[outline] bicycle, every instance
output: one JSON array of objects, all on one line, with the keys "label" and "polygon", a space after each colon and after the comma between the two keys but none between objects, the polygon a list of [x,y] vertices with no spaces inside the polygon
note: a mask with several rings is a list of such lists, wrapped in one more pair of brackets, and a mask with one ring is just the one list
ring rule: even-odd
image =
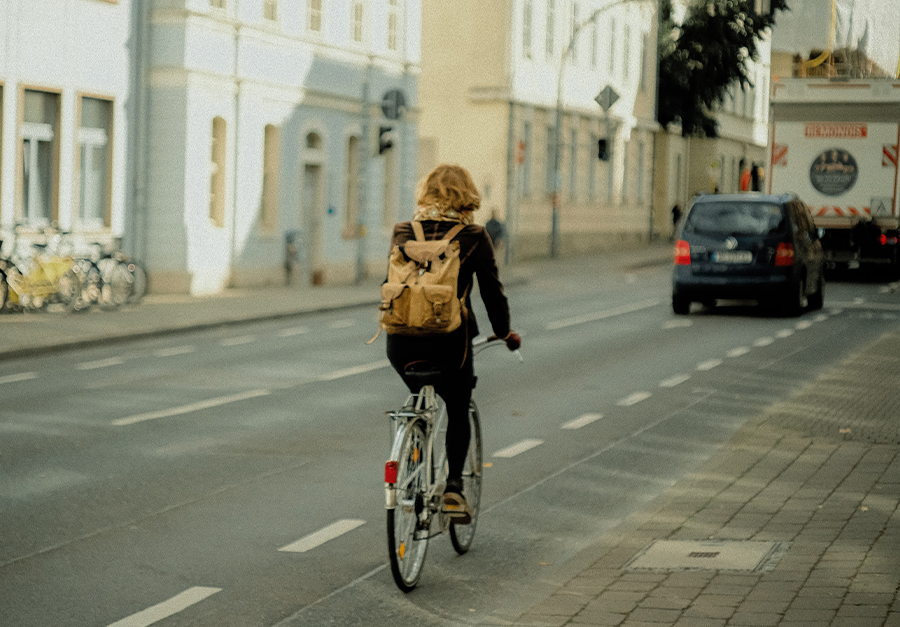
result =
[{"label": "bicycle", "polygon": [[[455,552],[461,555],[468,551],[474,538],[480,506],[483,463],[480,418],[474,399],[470,404],[469,417],[471,436],[463,473],[463,493],[472,511],[471,522],[464,525],[454,523],[452,514],[443,509],[443,497],[448,471],[444,441],[447,417],[445,404],[435,393],[434,385],[440,375],[434,365],[427,362],[417,362],[407,367],[406,374],[420,386],[419,392],[410,394],[402,410],[389,412],[392,428],[392,446],[389,460],[385,463],[385,480],[388,546],[392,574],[396,584],[404,592],[410,592],[417,584],[423,569],[428,542],[432,538],[448,532]],[[476,354],[497,338],[475,340],[472,351]]]}]

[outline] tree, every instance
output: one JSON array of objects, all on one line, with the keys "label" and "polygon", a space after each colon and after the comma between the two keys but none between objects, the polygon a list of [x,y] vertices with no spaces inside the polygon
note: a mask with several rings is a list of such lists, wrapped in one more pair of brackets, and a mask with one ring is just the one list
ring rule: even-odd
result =
[{"label": "tree", "polygon": [[758,41],[775,22],[775,12],[788,9],[786,0],[770,0],[771,11],[758,16],[754,10],[755,0],[702,0],[691,5],[682,25],[675,24],[672,17],[672,0],[661,0],[659,92],[659,122],[666,128],[680,121],[683,136],[716,137],[718,124],[711,113],[723,101],[728,88],[735,83],[745,90],[752,86],[747,65],[749,60],[759,60]]}]

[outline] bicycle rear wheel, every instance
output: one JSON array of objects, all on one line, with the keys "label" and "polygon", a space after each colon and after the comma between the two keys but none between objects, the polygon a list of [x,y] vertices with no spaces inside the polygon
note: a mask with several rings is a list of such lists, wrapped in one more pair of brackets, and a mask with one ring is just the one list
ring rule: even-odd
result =
[{"label": "bicycle rear wheel", "polygon": [[466,525],[457,525],[451,521],[449,531],[452,544],[457,553],[461,555],[467,552],[474,538],[480,507],[481,488],[483,464],[481,432],[479,412],[473,400],[470,405],[469,416],[471,434],[468,452],[463,471],[463,494],[472,512],[472,521]]},{"label": "bicycle rear wheel", "polygon": [[426,435],[421,420],[408,424],[398,458],[397,493],[397,506],[387,510],[387,521],[388,543],[392,575],[398,587],[405,592],[411,591],[417,584],[423,568],[428,544],[428,529],[419,530],[419,515],[426,505],[424,501],[424,491],[427,486],[426,449]]}]

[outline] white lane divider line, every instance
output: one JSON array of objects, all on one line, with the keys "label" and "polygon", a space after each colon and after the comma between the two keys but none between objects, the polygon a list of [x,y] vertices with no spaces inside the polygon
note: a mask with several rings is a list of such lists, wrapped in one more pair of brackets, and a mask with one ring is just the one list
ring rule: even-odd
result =
[{"label": "white lane divider line", "polygon": [[682,328],[689,327],[693,325],[693,321],[689,320],[679,319],[671,320],[664,323],[663,326],[664,329],[669,329]]},{"label": "white lane divider line", "polygon": [[659,386],[666,388],[672,388],[685,382],[690,379],[690,375],[686,374],[678,374],[660,382]]},{"label": "white lane divider line", "polygon": [[323,375],[317,380],[321,381],[330,381],[376,370],[390,366],[389,360],[385,359],[376,362],[339,370]]},{"label": "white lane divider line", "polygon": [[342,519],[318,531],[308,535],[298,540],[277,550],[284,552],[292,552],[301,553],[306,552],[342,535],[364,524],[367,521],[352,519]]},{"label": "white lane divider line", "polygon": [[723,360],[719,359],[711,359],[706,361],[702,362],[696,366],[696,369],[700,371],[708,371],[713,369],[717,367],[723,363]]},{"label": "white lane divider line", "polygon": [[221,340],[219,344],[223,347],[227,347],[241,345],[251,343],[257,338],[253,335],[247,335],[245,336],[240,336],[236,337],[228,338]]},{"label": "white lane divider line", "polygon": [[753,344],[754,347],[763,347],[768,346],[774,343],[775,339],[771,337],[763,337],[754,341]]},{"label": "white lane divider line", "polygon": [[661,300],[648,300],[622,306],[615,308],[568,318],[548,323],[545,328],[548,330],[555,330],[576,325],[600,320],[630,313],[656,306],[660,304]]},{"label": "white lane divider line", "polygon": [[35,372],[25,372],[17,374],[9,375],[0,377],[0,384],[12,383],[36,379],[39,375]]},{"label": "white lane divider line", "polygon": [[196,351],[196,347],[192,345],[187,345],[181,346],[157,350],[153,354],[157,357],[168,357],[192,353]]},{"label": "white lane divider line", "polygon": [[526,439],[498,451],[493,454],[493,457],[507,458],[511,458],[531,449],[543,444],[543,440],[535,439]]},{"label": "white lane divider line", "polygon": [[111,425],[118,426],[126,426],[142,422],[163,418],[177,416],[254,398],[269,395],[271,391],[263,389],[258,389],[231,395],[214,398],[182,406],[135,415],[114,420]]},{"label": "white lane divider line", "polygon": [[776,338],[783,339],[791,336],[795,332],[791,329],[782,329],[775,333]]},{"label": "white lane divider line", "polygon": [[626,407],[635,405],[651,397],[653,395],[649,392],[643,391],[638,391],[616,402],[616,405]]},{"label": "white lane divider line", "polygon": [[795,329],[799,330],[803,330],[807,329],[811,327],[813,323],[810,321],[804,320],[806,321],[802,321],[798,322],[795,326]]},{"label": "white lane divider line", "polygon": [[353,320],[347,319],[345,320],[341,320],[333,322],[328,325],[330,329],[342,329],[352,327],[357,323]]},{"label": "white lane divider line", "polygon": [[176,614],[193,605],[222,590],[221,588],[199,587],[190,588],[170,599],[108,625],[108,627],[146,627]]},{"label": "white lane divider line", "polygon": [[291,337],[307,333],[309,331],[308,327],[300,326],[302,327],[295,327],[281,330],[277,333],[278,337]]},{"label": "white lane divider line", "polygon": [[745,355],[749,353],[751,349],[749,347],[741,346],[743,347],[738,347],[730,350],[726,352],[726,356],[730,358],[736,358]]},{"label": "white lane divider line", "polygon": [[579,429],[587,425],[602,419],[603,415],[599,413],[588,413],[569,421],[561,425],[560,429],[574,430]]},{"label": "white lane divider line", "polygon": [[125,364],[125,362],[120,356],[111,358],[80,363],[75,366],[77,370],[91,370]]}]

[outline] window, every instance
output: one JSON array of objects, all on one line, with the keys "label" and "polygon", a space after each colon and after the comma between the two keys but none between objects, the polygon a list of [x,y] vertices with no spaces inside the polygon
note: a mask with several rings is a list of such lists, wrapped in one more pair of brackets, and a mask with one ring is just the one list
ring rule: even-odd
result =
[{"label": "window", "polygon": [[363,43],[363,31],[364,5],[362,0],[356,0],[353,2],[352,17],[352,40],[357,43]]},{"label": "window", "polygon": [[22,150],[22,177],[21,216],[28,224],[45,225],[56,219],[56,202],[58,170],[58,151],[59,147],[58,128],[60,98],[58,94],[25,89],[23,101]]},{"label": "window", "polygon": [[359,163],[359,139],[355,136],[348,138],[345,178],[345,205],[343,238],[352,239],[358,237],[359,189],[360,174]]},{"label": "window", "polygon": [[110,225],[109,204],[109,192],[111,157],[111,135],[112,105],[110,101],[87,97],[83,97],[81,101],[80,124],[77,134],[79,169],[79,198],[78,219],[81,225],[87,228],[101,228]]},{"label": "window", "polygon": [[546,132],[546,181],[545,179],[546,192],[551,193],[556,192],[555,180],[556,134],[554,126],[548,126]]},{"label": "window", "polygon": [[226,121],[219,116],[213,119],[212,130],[210,176],[210,200],[209,217],[212,224],[217,227],[224,227],[225,217],[225,176],[226,170],[225,166],[226,160]]},{"label": "window", "polygon": [[398,49],[399,17],[399,6],[400,0],[388,0],[388,49],[392,51],[397,51]]},{"label": "window", "polygon": [[277,0],[264,0],[263,9],[263,13],[264,19],[272,21],[278,21],[278,4]]},{"label": "window", "polygon": [[552,59],[554,54],[554,49],[555,45],[554,41],[555,21],[556,4],[555,0],[549,0],[547,9],[546,26],[545,51],[547,59]]},{"label": "window", "polygon": [[631,49],[631,31],[630,26],[626,24],[624,27],[623,40],[623,77],[626,82],[630,75],[631,55],[630,57]]},{"label": "window", "polygon": [[523,47],[522,52],[524,58],[532,59],[532,41],[533,19],[533,0],[525,0],[523,10],[523,33],[522,37]]},{"label": "window", "polygon": [[260,229],[269,232],[275,230],[278,225],[279,211],[280,165],[280,128],[270,124],[265,126],[264,133],[263,168],[263,175],[260,212]]},{"label": "window", "polygon": [[308,0],[307,5],[307,27],[308,31],[316,33],[322,33],[322,6],[323,0]]}]

